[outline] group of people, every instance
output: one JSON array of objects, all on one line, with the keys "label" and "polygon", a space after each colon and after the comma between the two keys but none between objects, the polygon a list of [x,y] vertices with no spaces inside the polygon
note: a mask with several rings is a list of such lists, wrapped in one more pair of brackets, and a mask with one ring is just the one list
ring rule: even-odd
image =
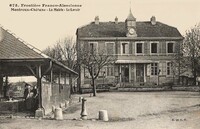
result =
[{"label": "group of people", "polygon": [[33,88],[28,84],[26,82],[24,92],[25,106],[26,110],[33,111],[37,110],[39,101],[38,100],[38,90],[36,86],[33,87]]}]

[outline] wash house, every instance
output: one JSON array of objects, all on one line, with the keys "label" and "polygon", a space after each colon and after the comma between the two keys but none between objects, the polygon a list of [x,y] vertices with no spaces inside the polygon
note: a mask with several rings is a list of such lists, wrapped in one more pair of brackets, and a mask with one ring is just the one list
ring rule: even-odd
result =
[{"label": "wash house", "polygon": [[8,78],[10,77],[31,76],[35,77],[37,81],[36,82],[36,86],[38,90],[38,99],[39,101],[38,108],[35,115],[38,116],[42,116],[47,113],[51,112],[52,106],[63,106],[69,103],[70,99],[70,87],[74,83],[77,76],[77,73],[61,63],[51,58],[44,54],[39,50],[31,45],[26,43],[22,40],[7,30],[0,26],[0,95],[1,99],[0,103],[1,111],[7,111],[5,110],[15,111],[19,111],[26,110],[24,107],[24,99],[14,98],[10,101],[6,99],[7,95],[9,82]]}]

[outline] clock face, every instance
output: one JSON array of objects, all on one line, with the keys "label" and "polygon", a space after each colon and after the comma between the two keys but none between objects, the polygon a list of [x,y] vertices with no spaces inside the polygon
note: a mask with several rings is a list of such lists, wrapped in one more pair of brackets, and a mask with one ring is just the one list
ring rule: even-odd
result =
[{"label": "clock face", "polygon": [[130,28],[129,31],[130,34],[134,34],[135,32],[136,31],[132,28]]}]

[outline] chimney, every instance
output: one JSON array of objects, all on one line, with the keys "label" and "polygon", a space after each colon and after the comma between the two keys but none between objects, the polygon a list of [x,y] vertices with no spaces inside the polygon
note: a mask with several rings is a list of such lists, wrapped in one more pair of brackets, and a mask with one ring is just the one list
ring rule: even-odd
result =
[{"label": "chimney", "polygon": [[99,16],[96,16],[95,19],[95,24],[97,24],[98,26],[99,22]]},{"label": "chimney", "polygon": [[115,24],[118,24],[118,19],[119,18],[115,17]]},{"label": "chimney", "polygon": [[152,25],[156,25],[156,17],[154,16],[152,16],[150,20]]}]

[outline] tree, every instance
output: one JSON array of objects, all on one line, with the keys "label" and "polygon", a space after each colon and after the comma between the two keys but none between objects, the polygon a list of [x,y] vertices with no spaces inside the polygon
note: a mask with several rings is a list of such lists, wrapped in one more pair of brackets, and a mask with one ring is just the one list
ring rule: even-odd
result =
[{"label": "tree", "polygon": [[55,45],[52,47],[47,47],[43,52],[54,59],[58,60],[59,61],[64,64],[70,68],[74,70],[76,70],[77,66],[77,54],[75,40],[74,42],[73,37],[67,37],[62,40],[57,41],[56,45]]},{"label": "tree", "polygon": [[[64,64],[70,68],[76,71],[77,69],[77,54],[75,40],[74,42],[73,37],[67,37],[62,40],[57,41],[57,43],[52,47],[47,47],[43,52],[47,55],[60,62]],[[72,85],[71,86],[71,92],[74,92]]]},{"label": "tree", "polygon": [[200,56],[200,24],[198,24],[196,25],[189,30],[186,31],[185,39],[182,45],[182,50],[181,50],[183,54],[183,58],[182,60],[184,63],[185,67],[189,67],[191,70],[194,78],[193,79],[193,84],[196,85],[196,80],[197,76],[200,71],[199,64],[200,66],[200,60],[199,62]]},{"label": "tree", "polygon": [[105,66],[114,64],[115,60],[116,60],[115,56],[104,54],[106,53],[102,51],[102,52],[97,53],[95,49],[94,51],[93,49],[91,50],[81,50],[80,59],[79,57],[81,65],[81,66],[86,69],[87,69],[91,78],[91,84],[93,88],[93,96],[96,96],[96,88],[95,81],[98,77],[100,72],[103,68]]},{"label": "tree", "polygon": [[43,49],[43,53],[58,61],[62,61],[63,59],[62,60],[62,55],[60,51],[59,44],[57,44],[52,47],[48,46],[44,51]]}]

